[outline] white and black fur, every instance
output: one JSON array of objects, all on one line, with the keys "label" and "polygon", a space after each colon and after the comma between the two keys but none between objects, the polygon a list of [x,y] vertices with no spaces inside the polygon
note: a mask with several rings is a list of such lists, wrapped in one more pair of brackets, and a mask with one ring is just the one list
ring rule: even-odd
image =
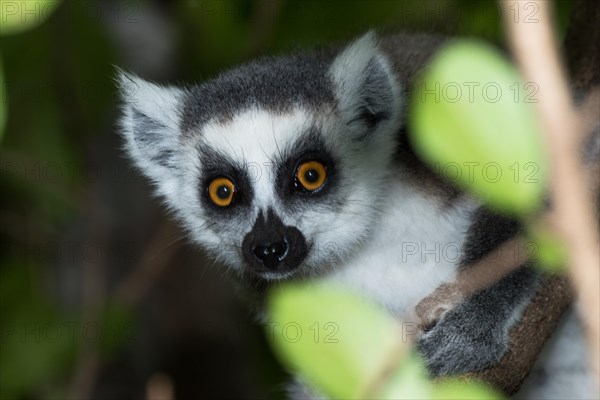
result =
[{"label": "white and black fur", "polygon": [[[128,154],[189,232],[193,241],[201,245],[260,298],[260,293],[273,282],[292,279],[324,279],[341,284],[371,298],[400,320],[415,321],[414,306],[441,284],[453,280],[460,268],[465,268],[520,231],[517,223],[484,209],[476,201],[436,177],[413,153],[405,135],[406,101],[413,79],[444,39],[421,35],[396,35],[378,40],[371,32],[343,48],[333,48],[255,61],[224,73],[208,82],[188,88],[161,87],[124,72],[118,76],[125,107],[121,127]],[[536,290],[537,278],[533,269],[525,265],[489,288],[475,294],[447,314],[419,339],[418,346],[432,375],[447,375],[479,370],[497,363],[508,348],[508,332]],[[326,164],[329,177],[323,190],[309,194],[295,188],[293,175],[299,162],[314,158]],[[225,175],[234,181],[238,190],[234,205],[224,209],[212,204],[206,195],[209,180]],[[251,252],[254,245],[279,241],[285,237],[290,248],[278,266],[266,268]],[[451,258],[425,252],[450,243],[458,249],[457,257]],[[403,253],[405,243],[415,244],[423,250],[411,257]]]}]

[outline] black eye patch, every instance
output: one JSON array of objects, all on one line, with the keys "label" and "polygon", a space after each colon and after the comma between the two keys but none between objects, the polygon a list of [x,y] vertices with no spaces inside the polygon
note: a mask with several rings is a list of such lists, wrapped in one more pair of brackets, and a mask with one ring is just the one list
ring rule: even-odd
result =
[{"label": "black eye patch", "polygon": [[[221,217],[226,214],[235,214],[247,211],[252,202],[254,195],[250,177],[244,165],[240,165],[228,156],[220,152],[203,148],[198,148],[200,153],[201,163],[200,178],[198,192],[202,203],[207,212],[212,213],[216,216]],[[228,207],[219,207],[210,197],[208,190],[211,182],[222,177],[226,178],[232,182],[235,187],[235,201]]]},{"label": "black eye patch", "polygon": [[[280,197],[284,200],[284,204],[296,207],[304,203],[318,201],[324,201],[326,195],[335,190],[337,174],[336,173],[336,163],[332,154],[327,148],[324,142],[314,130],[308,132],[305,136],[301,138],[292,146],[282,152],[281,157],[277,164],[276,187],[276,191]],[[325,166],[327,173],[327,180],[321,189],[313,191],[304,190],[298,184],[297,174],[300,166],[310,161],[315,161]]]}]

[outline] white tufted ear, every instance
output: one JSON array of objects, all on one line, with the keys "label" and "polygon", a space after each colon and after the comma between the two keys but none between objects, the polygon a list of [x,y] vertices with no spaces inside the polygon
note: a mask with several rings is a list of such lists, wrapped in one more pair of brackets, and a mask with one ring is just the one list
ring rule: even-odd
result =
[{"label": "white tufted ear", "polygon": [[381,124],[396,118],[400,111],[400,87],[385,54],[378,47],[374,32],[369,32],[345,48],[335,59],[330,68],[329,72],[335,87],[335,93],[343,116],[347,124],[361,124],[364,132],[362,136],[367,136]]},{"label": "white tufted ear", "polygon": [[167,195],[176,190],[173,178],[176,173],[176,161],[181,150],[180,135],[180,122],[181,98],[183,93],[181,89],[165,87],[148,82],[134,75],[118,70],[117,82],[123,102],[123,115],[120,121],[121,133],[125,140],[125,147],[129,155],[141,171],[155,183],[162,194]]}]

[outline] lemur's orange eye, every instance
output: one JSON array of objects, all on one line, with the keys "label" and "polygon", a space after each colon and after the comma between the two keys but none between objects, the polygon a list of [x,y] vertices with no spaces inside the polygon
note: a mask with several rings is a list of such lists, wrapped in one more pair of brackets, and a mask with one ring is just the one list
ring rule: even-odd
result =
[{"label": "lemur's orange eye", "polygon": [[232,202],[234,197],[235,191],[235,186],[231,180],[227,178],[221,177],[222,178],[217,178],[212,181],[209,186],[208,189],[209,196],[212,202],[221,207],[229,206]]},{"label": "lemur's orange eye", "polygon": [[308,161],[301,164],[298,168],[296,175],[297,180],[303,188],[309,191],[315,191],[319,189],[323,186],[325,182],[327,177],[327,173],[326,168],[323,164],[317,161]]}]

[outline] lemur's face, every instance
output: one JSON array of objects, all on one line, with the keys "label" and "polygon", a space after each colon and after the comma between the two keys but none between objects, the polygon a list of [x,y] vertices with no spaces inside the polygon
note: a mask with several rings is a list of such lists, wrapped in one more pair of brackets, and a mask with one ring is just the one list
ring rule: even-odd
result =
[{"label": "lemur's face", "polygon": [[243,274],[252,273],[266,280],[312,275],[332,267],[369,236],[370,227],[377,217],[378,201],[385,193],[384,182],[396,144],[395,139],[400,117],[400,89],[385,58],[377,49],[372,35],[367,35],[338,54],[298,55],[254,63],[226,73],[215,80],[190,89],[163,88],[124,74],[119,78],[126,105],[122,125],[129,153],[143,172],[154,181],[159,192],[185,225],[194,240],[231,268]]}]

